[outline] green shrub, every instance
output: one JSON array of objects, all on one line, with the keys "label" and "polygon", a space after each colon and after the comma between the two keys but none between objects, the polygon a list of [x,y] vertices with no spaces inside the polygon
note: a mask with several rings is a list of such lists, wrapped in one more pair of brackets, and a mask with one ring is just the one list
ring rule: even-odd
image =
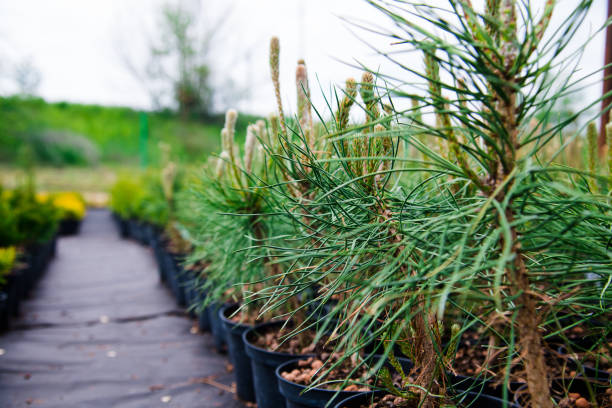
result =
[{"label": "green shrub", "polygon": [[42,193],[37,194],[39,201],[47,201],[51,203],[56,207],[60,214],[60,219],[73,220],[81,220],[85,217],[86,211],[86,203],[84,198],[79,192],[60,192],[52,194]]},{"label": "green shrub", "polygon": [[98,148],[94,143],[82,135],[66,131],[46,130],[38,134],[33,135],[30,139],[37,162],[56,166],[69,165],[93,165],[98,163],[100,155]]},{"label": "green shrub", "polygon": [[16,245],[26,245],[49,240],[57,230],[61,212],[50,202],[37,196],[31,185],[23,185],[12,191],[0,191],[0,247]]},{"label": "green shrub", "polygon": [[123,218],[128,219],[135,217],[138,207],[142,202],[145,195],[144,191],[137,178],[126,175],[121,175],[111,189],[110,194],[110,208],[117,214]]},{"label": "green shrub", "polygon": [[136,218],[142,221],[148,222],[161,227],[167,224],[169,216],[169,205],[166,199],[160,176],[157,171],[151,171],[142,175],[140,179],[143,192],[143,199],[136,209]]},{"label": "green shrub", "polygon": [[61,213],[52,203],[39,200],[33,192],[27,188],[21,187],[13,191],[9,200],[15,217],[19,243],[23,245],[27,245],[48,240],[56,233]]},{"label": "green shrub", "polygon": [[0,289],[6,282],[6,277],[12,270],[16,259],[17,253],[16,249],[13,245],[9,247],[0,247]]},{"label": "green shrub", "polygon": [[0,247],[6,247],[14,245],[18,242],[19,238],[18,235],[17,224],[15,215],[10,206],[8,200],[8,192],[4,191],[0,185]]}]

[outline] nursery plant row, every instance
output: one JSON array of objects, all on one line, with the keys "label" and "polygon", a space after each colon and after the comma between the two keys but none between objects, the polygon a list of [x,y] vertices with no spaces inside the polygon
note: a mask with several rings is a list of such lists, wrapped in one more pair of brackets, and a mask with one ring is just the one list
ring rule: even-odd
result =
[{"label": "nursery plant row", "polygon": [[[121,177],[111,192],[111,204],[123,233],[153,244],[162,278],[205,329],[210,326],[220,351],[225,343],[235,369],[238,396],[263,408],[292,407],[612,407],[610,310],[612,273],[611,230],[612,148],[601,158],[597,150],[597,129],[587,112],[601,100],[594,101],[582,112],[559,114],[559,102],[584,84],[585,79],[569,69],[585,45],[575,43],[573,35],[592,3],[584,0],[571,10],[556,8],[554,2],[487,1],[481,10],[467,1],[450,1],[442,9],[421,2],[369,1],[374,11],[388,17],[390,25],[365,27],[391,40],[392,50],[381,50],[381,57],[396,66],[393,75],[364,67],[360,78],[348,78],[344,86],[323,92],[325,103],[313,107],[307,64],[300,59],[295,70],[296,113],[287,111],[280,80],[280,39],[271,39],[269,64],[275,99],[270,108],[273,114],[248,126],[242,147],[235,142],[237,111],[229,110],[221,137],[222,150],[199,168],[186,168],[173,161],[172,146],[161,146],[163,161],[159,169]],[[562,161],[568,147],[583,146],[584,160]],[[607,125],[608,145],[612,144],[612,125]]]},{"label": "nursery plant row", "polygon": [[32,179],[14,190],[3,190],[0,185],[0,333],[8,330],[12,318],[19,316],[21,301],[28,297],[31,291],[44,273],[50,261],[55,254],[58,235],[72,235],[78,233],[81,221],[85,214],[85,204],[82,197],[76,193],[62,193],[48,194],[36,192]]}]

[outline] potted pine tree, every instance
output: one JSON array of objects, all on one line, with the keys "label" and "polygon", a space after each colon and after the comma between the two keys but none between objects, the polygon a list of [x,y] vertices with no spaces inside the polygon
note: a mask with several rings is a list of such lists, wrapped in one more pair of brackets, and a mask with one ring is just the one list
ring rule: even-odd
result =
[{"label": "potted pine tree", "polygon": [[[298,249],[290,255],[305,260],[297,267],[282,272],[283,281],[304,279],[327,287],[323,302],[335,294],[340,301],[334,310],[340,321],[336,328],[347,339],[357,339],[367,327],[385,338],[385,353],[392,361],[397,351],[413,359],[415,369],[395,385],[385,370],[380,372],[395,406],[437,407],[454,401],[460,404],[464,394],[450,388],[446,371],[454,372],[452,360],[460,337],[472,326],[479,326],[490,340],[482,372],[501,380],[503,399],[510,400],[509,385],[516,379],[526,384],[524,405],[549,408],[559,400],[551,387],[552,360],[548,358],[544,341],[547,335],[567,333],[568,327],[561,325],[554,333],[545,331],[564,312],[585,323],[606,314],[610,259],[604,241],[609,239],[607,200],[583,191],[572,176],[580,171],[540,161],[543,147],[570,122],[552,123],[548,111],[570,87],[567,81],[555,88],[553,67],[591,3],[584,0],[562,20],[559,31],[546,33],[555,4],[551,0],[537,13],[529,2],[489,1],[481,13],[468,2],[451,2],[448,11],[419,3],[371,1],[374,6],[392,19],[398,31],[389,33],[399,44],[411,46],[425,55],[425,73],[397,61],[399,65],[425,82],[406,92],[407,83],[390,84],[386,92],[416,100],[416,108],[402,111],[391,106],[401,124],[397,129],[384,129],[386,119],[369,110],[367,127],[384,126],[370,136],[360,128],[354,137],[339,135],[335,150],[345,175],[330,172],[329,160],[293,160],[299,166],[309,163],[299,180],[321,191],[316,200],[292,200],[299,209],[286,212],[297,221],[304,214],[317,214],[317,242]],[[408,165],[400,170],[383,163],[392,159],[376,155],[372,146],[384,146],[385,137],[396,136],[404,152],[414,147],[424,159],[406,161]],[[279,303],[299,289],[279,285],[261,293],[275,293]],[[315,151],[304,146],[298,152],[307,157]],[[401,176],[413,172],[418,178]],[[327,371],[341,363],[334,361]]]},{"label": "potted pine tree", "polygon": [[250,359],[245,353],[242,337],[243,333],[261,320],[258,307],[261,303],[242,304],[244,294],[253,291],[260,281],[278,266],[268,257],[270,239],[280,230],[277,225],[270,223],[269,208],[264,187],[269,169],[260,141],[269,138],[269,129],[265,121],[261,120],[247,126],[244,147],[241,151],[236,142],[236,125],[238,113],[234,110],[229,110],[226,115],[225,125],[221,133],[222,151],[216,161],[212,161],[202,172],[197,182],[192,184],[191,195],[193,209],[202,221],[193,232],[195,248],[191,261],[205,261],[207,265],[204,279],[200,279],[199,288],[206,293],[202,307],[207,307],[210,312],[209,320],[218,348],[226,341],[236,377],[237,393],[242,400],[255,401]]}]

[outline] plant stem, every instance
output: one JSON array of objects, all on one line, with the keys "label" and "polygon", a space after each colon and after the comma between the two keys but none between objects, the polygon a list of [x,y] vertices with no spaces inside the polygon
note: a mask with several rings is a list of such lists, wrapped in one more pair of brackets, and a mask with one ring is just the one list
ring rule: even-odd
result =
[{"label": "plant stem", "polygon": [[[537,311],[537,300],[531,291],[531,283],[519,240],[519,233],[514,223],[513,201],[511,197],[505,211],[505,216],[510,226],[512,251],[514,255],[513,267],[507,268],[506,273],[511,286],[511,291],[517,298],[518,309],[517,314],[517,321],[519,332],[519,344],[527,376],[527,380],[532,408],[553,408],[548,380],[547,369],[542,346],[542,338],[539,328],[539,317]],[[516,165],[516,152],[518,144],[518,126],[516,120],[516,91],[514,86],[506,85],[504,89],[505,98],[498,97],[498,107],[502,117],[503,126],[507,133],[507,143],[504,164],[500,169],[504,174],[503,180],[510,174]],[[503,201],[503,191],[499,200]]]}]

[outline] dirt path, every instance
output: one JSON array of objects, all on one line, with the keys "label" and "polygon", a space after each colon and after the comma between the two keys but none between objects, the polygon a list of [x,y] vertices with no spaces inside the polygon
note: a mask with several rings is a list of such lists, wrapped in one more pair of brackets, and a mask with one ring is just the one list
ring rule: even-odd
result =
[{"label": "dirt path", "polygon": [[244,406],[222,387],[231,384],[232,374],[227,372],[227,360],[214,352],[211,335],[191,334],[192,323],[176,305],[168,292],[158,281],[154,260],[150,250],[133,242],[119,239],[107,211],[94,211],[89,212],[79,236],[60,239],[56,258],[32,294],[31,299],[22,304],[23,317],[14,323],[12,331],[0,337],[0,407],[60,407],[64,408],[109,407],[218,407],[231,408]]}]

